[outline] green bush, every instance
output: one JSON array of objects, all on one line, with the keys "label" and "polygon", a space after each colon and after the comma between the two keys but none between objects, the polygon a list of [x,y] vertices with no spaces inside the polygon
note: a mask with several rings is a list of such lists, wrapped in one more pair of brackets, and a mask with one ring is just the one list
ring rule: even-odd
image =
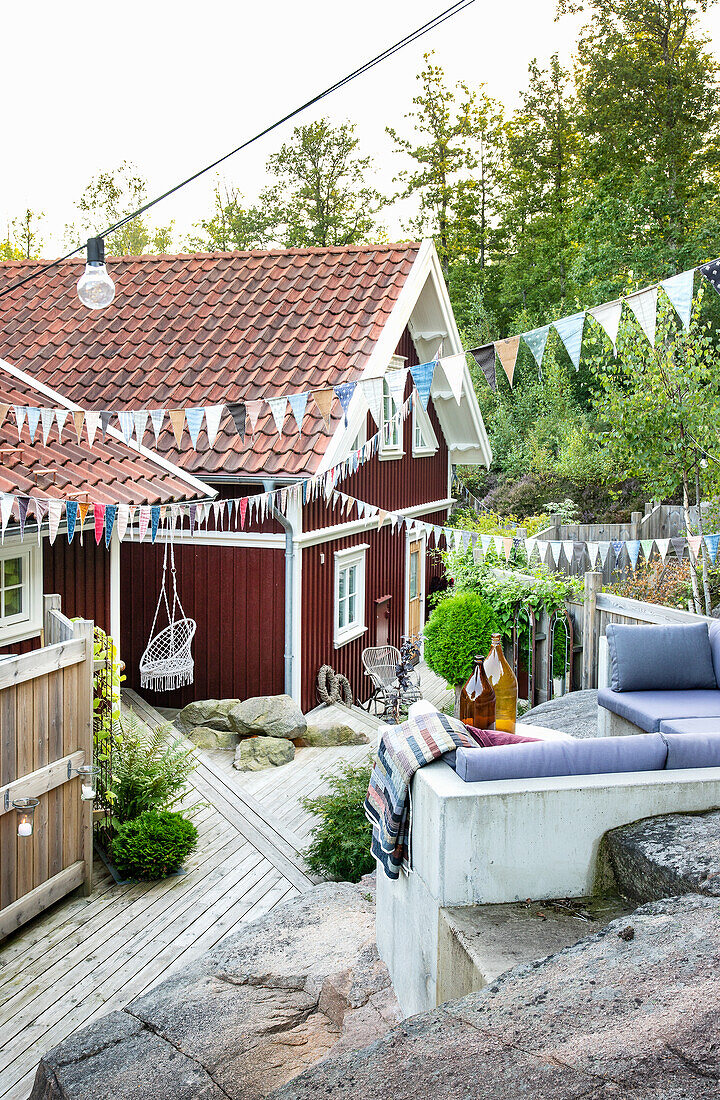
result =
[{"label": "green bush", "polygon": [[464,684],[471,675],[475,654],[485,656],[489,651],[491,634],[498,631],[498,622],[494,610],[486,600],[476,592],[467,591],[443,600],[434,610],[424,630],[424,655],[428,666],[454,688]]},{"label": "green bush", "polygon": [[111,856],[118,870],[124,877],[145,880],[164,878],[176,871],[187,857],[196,847],[198,835],[196,827],[178,812],[147,810],[136,818],[121,825],[111,843]]},{"label": "green bush", "polygon": [[132,712],[122,712],[119,721],[119,733],[112,757],[112,785],[111,792],[114,828],[124,822],[132,821],[145,811],[150,809],[163,810],[170,809],[181,799],[188,777],[194,768],[193,751],[185,747],[170,722],[152,730],[139,721]]},{"label": "green bush", "polygon": [[303,857],[311,870],[337,880],[358,882],[363,875],[374,870],[375,862],[370,852],[371,826],[364,814],[363,805],[370,781],[371,764],[357,765],[346,764],[339,772],[327,774],[322,777],[327,783],[329,791],[317,797],[303,799],[302,806],[320,818],[311,835],[311,843]]}]

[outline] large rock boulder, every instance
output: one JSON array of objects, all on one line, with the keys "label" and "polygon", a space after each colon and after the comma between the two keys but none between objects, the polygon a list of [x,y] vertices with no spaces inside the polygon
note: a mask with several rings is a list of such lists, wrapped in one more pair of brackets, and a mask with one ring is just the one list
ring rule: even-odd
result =
[{"label": "large rock boulder", "polygon": [[294,759],[295,753],[295,747],[292,741],[275,737],[257,736],[242,740],[237,747],[234,760],[234,767],[241,771],[256,771],[288,763]]},{"label": "large rock boulder", "polygon": [[176,715],[175,724],[182,733],[189,734],[197,727],[202,727],[243,736],[261,735],[291,739],[299,738],[305,734],[307,726],[303,713],[290,696],[285,695],[254,697],[244,700],[230,699],[197,701],[187,705]]},{"label": "large rock boulder", "polygon": [[343,718],[339,718],[333,707],[328,709],[315,711],[306,716],[307,728],[298,743],[303,746],[318,747],[327,747],[347,745],[360,745],[369,743],[367,736],[361,730],[353,728]]},{"label": "large rock boulder", "polygon": [[188,965],[119,1012],[111,1013],[70,1037],[43,1058],[37,1073],[31,1100],[236,1100],[258,1100],[335,1049],[345,1052],[374,1041],[401,1019],[385,967],[374,947],[374,907],[365,892],[347,883],[321,885],[283,904],[222,941],[211,953]]},{"label": "large rock boulder", "polygon": [[528,711],[518,720],[518,725],[532,724],[567,733],[576,738],[597,737],[598,715],[597,697],[598,693],[596,689],[590,689],[572,692],[561,697],[542,703]]},{"label": "large rock boulder", "polygon": [[198,749],[233,749],[238,745],[239,735],[228,731],[216,730],[206,726],[197,726],[188,732],[187,737]]},{"label": "large rock boulder", "polygon": [[690,893],[702,893],[720,898],[720,810],[706,813],[664,815],[645,819],[608,831],[603,839],[603,847],[618,888],[626,897],[643,901]]},{"label": "large rock boulder", "polygon": [[230,716],[233,709],[239,701],[235,699],[208,699],[190,703],[179,711],[175,719],[175,725],[183,734],[188,734],[197,727],[203,727],[226,732],[236,732]]},{"label": "large rock boulder", "polygon": [[483,1100],[612,1100],[710,1100],[718,1095],[720,1080],[720,1043],[718,1039],[720,996],[717,975],[720,964],[720,901],[695,894],[651,904],[549,958],[507,972],[484,990],[407,1020],[364,1050],[330,1055],[328,1059],[271,1093],[272,1100],[342,1100],[431,1097],[435,1100],[461,1100],[482,1095]]},{"label": "large rock boulder", "polygon": [[289,695],[276,695],[249,698],[235,703],[230,713],[231,729],[242,735],[257,735],[291,739],[300,738],[306,734],[307,722],[301,710]]}]

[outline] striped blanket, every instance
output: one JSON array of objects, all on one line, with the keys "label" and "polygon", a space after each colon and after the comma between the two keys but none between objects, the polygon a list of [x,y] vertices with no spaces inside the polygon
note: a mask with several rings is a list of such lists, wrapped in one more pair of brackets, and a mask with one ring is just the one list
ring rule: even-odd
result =
[{"label": "striped blanket", "polygon": [[373,855],[380,862],[389,878],[397,879],[401,869],[407,872],[412,867],[411,836],[412,813],[410,787],[413,775],[421,767],[462,746],[469,748],[473,743],[461,721],[437,712],[420,715],[400,725],[386,727],[382,735],[364,806],[366,816],[373,826],[371,849]]}]

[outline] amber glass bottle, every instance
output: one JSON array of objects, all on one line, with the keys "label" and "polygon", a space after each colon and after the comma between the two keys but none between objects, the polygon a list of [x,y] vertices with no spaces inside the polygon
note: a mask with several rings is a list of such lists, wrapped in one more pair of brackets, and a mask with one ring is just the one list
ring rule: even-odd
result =
[{"label": "amber glass bottle", "polygon": [[494,690],[496,699],[495,709],[496,729],[515,734],[517,709],[518,687],[517,680],[503,653],[500,634],[492,634],[491,639],[491,649],[484,663],[485,672]]},{"label": "amber glass bottle", "polygon": [[477,729],[495,729],[496,721],[495,717],[496,699],[495,692],[486,674],[481,656],[476,656],[474,660],[474,668],[471,676],[461,693],[460,700],[460,719]]}]

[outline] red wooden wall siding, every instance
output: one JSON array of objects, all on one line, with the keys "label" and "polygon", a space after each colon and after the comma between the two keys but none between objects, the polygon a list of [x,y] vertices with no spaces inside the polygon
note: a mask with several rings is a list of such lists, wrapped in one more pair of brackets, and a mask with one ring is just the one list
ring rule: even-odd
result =
[{"label": "red wooden wall siding", "polygon": [[43,582],[45,594],[59,593],[62,601],[61,610],[69,618],[80,617],[92,620],[105,630],[110,630],[110,554],[103,544],[96,546],[93,532],[85,530],[82,545],[77,535],[69,545],[64,536],[59,536],[52,547],[47,540],[43,539]]},{"label": "red wooden wall siding", "polygon": [[[186,615],[197,620],[197,630],[193,643],[195,666],[195,684],[171,693],[143,692],[155,706],[182,706],[197,698],[245,698],[253,695],[282,693],[284,689],[284,550],[188,545],[175,547],[179,595]],[[121,546],[121,655],[126,665],[127,686],[140,689],[139,661],[148,641],[161,583],[163,546],[126,543]],[[158,628],[167,624],[164,611],[158,619]]]}]

